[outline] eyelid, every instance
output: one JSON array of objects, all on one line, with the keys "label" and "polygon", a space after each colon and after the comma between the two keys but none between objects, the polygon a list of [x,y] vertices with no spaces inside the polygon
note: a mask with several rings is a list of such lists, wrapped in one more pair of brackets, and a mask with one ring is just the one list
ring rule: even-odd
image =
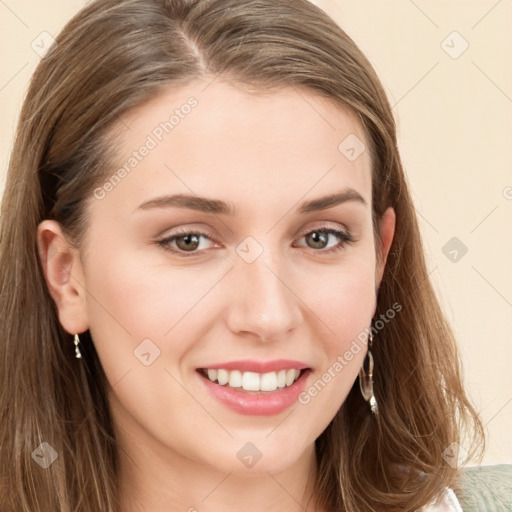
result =
[{"label": "eyelid", "polygon": [[[317,229],[330,229],[330,228],[343,231],[348,235],[352,234],[346,225],[338,222],[319,221],[319,225],[316,224],[310,227],[297,231],[295,236],[303,236]],[[214,242],[216,237],[208,228],[197,228],[193,226],[190,227],[186,226],[176,228],[164,236],[159,236],[158,239],[166,239],[183,234],[198,233],[198,234],[207,235]]]},{"label": "eyelid", "polygon": [[316,230],[328,229],[332,229],[346,233],[348,235],[350,235],[350,230],[344,225],[340,223],[321,221],[320,220],[320,224],[316,224],[303,230],[299,231],[302,236]]},{"label": "eyelid", "polygon": [[[188,255],[186,251],[182,251],[169,247],[170,242],[181,236],[190,235],[206,238],[215,244],[219,244],[208,229],[204,229],[181,227],[167,235],[156,240],[156,243],[169,252],[185,257],[191,257],[204,254],[210,249],[205,249],[198,251],[191,251]],[[337,234],[340,240],[336,246],[328,249],[318,250],[311,249],[320,254],[328,254],[344,248],[344,247],[358,241],[352,235],[350,231],[345,226],[338,223],[330,223],[324,222],[319,225],[315,225],[300,231],[299,240],[306,235],[316,231],[331,231],[331,234]],[[302,245],[299,247],[308,247]]]},{"label": "eyelid", "polygon": [[186,225],[165,231],[170,233],[158,236],[156,241],[166,240],[170,238],[176,237],[188,234],[194,234],[203,235],[207,237],[212,241],[216,241],[216,237],[211,230],[207,228],[190,226]]}]

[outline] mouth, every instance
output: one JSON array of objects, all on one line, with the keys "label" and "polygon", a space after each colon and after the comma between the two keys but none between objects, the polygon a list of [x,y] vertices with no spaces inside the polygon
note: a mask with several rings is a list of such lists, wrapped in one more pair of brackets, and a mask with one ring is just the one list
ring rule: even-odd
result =
[{"label": "mouth", "polygon": [[[297,403],[298,397],[305,387],[312,369],[299,362],[293,363],[289,361],[280,363],[272,362],[275,371],[269,371],[262,373],[251,371],[243,371],[243,365],[238,362],[233,362],[219,365],[215,368],[200,368],[196,370],[199,379],[204,385],[206,391],[223,406],[228,408],[238,414],[254,416],[270,416],[280,414]],[[250,370],[258,369],[254,363],[250,363]],[[271,364],[266,364],[268,371]],[[230,369],[222,367],[230,365]],[[301,368],[293,368],[297,365]]]},{"label": "mouth", "polygon": [[298,380],[311,370],[310,368],[292,369],[284,369],[264,373],[260,373],[248,371],[222,369],[223,368],[214,369],[200,368],[196,370],[202,377],[219,386],[243,393],[262,395],[279,393],[289,388]]}]

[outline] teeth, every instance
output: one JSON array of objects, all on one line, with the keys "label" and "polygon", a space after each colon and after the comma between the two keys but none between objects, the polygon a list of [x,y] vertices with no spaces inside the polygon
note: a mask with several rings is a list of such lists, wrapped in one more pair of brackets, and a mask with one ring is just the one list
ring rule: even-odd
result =
[{"label": "teeth", "polygon": [[285,382],[287,386],[290,386],[298,376],[293,372],[297,372],[297,370],[288,370],[286,374],[286,378]]},{"label": "teeth", "polygon": [[229,375],[227,371],[222,369],[219,369],[217,372],[217,379],[219,384],[221,385],[225,385],[229,380]]},{"label": "teeth", "polygon": [[[261,375],[260,380],[260,386],[261,390],[268,391],[273,391],[277,389],[277,376],[276,372],[270,372]],[[291,370],[293,371],[295,377],[295,370]]]},{"label": "teeth", "polygon": [[234,388],[241,388],[247,391],[273,391],[277,389],[292,385],[299,376],[302,371],[295,369],[285,370],[281,370],[277,372],[270,372],[262,374],[254,372],[242,372],[238,370],[229,371],[224,369],[207,369],[202,372],[213,382],[217,381],[221,385],[227,385]]},{"label": "teeth", "polygon": [[232,387],[237,388],[242,386],[242,374],[239,370],[234,370],[230,372],[229,377],[229,386]]},{"label": "teeth", "polygon": [[[260,376],[258,373],[250,372],[244,372],[241,381],[241,385],[244,390],[256,391],[260,391]],[[233,387],[231,384],[230,382],[230,386]]]},{"label": "teeth", "polygon": [[286,370],[282,370],[277,373],[277,387],[281,388],[285,387],[286,383],[286,376],[287,372]]}]

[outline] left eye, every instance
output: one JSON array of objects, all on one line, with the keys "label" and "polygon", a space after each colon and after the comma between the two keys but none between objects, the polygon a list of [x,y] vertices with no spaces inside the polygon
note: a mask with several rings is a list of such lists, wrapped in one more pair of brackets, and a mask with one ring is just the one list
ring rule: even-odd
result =
[{"label": "left eye", "polygon": [[[338,237],[339,241],[338,245],[332,246],[326,250],[325,249],[319,252],[324,253],[330,253],[335,251],[340,250],[345,247],[345,245],[352,243],[354,241],[350,234],[344,231],[331,228],[320,228],[308,232],[302,237],[310,240],[315,244],[319,244],[321,245],[327,242],[330,236]],[[318,248],[317,246],[312,248]]]},{"label": "left eye", "polygon": [[[348,232],[331,228],[317,228],[306,233],[301,237],[314,244],[313,249],[323,249],[318,251],[323,254],[337,251],[354,242],[354,240]],[[183,231],[161,240],[157,242],[162,248],[176,254],[183,256],[187,256],[196,254],[201,251],[197,251],[201,238],[210,239],[208,234],[197,231]],[[327,249],[324,247],[318,247],[327,244],[330,236],[338,237],[339,243]],[[171,244],[175,243],[176,247]]]}]

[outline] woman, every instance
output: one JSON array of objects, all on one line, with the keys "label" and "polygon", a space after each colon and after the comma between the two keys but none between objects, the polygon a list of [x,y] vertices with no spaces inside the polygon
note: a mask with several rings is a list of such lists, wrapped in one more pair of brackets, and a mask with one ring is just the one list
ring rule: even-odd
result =
[{"label": "woman", "polygon": [[391,108],[374,70],[352,40],[322,11],[305,0],[95,0],[70,20],[35,72],[21,114],[2,205],[1,271],[1,477],[0,507],[3,512],[40,511],[277,511],[458,510],[456,448],[460,445],[471,455],[483,447],[482,424],[464,392],[454,337],[429,282],[416,217],[399,156]]}]

